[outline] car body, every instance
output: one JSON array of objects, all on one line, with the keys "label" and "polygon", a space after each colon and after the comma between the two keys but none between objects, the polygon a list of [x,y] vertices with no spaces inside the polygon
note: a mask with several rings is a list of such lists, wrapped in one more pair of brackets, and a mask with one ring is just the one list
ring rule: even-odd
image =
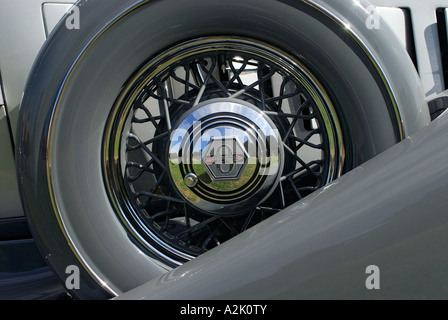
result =
[{"label": "car body", "polygon": [[[443,269],[446,264],[443,253],[446,243],[443,228],[446,222],[442,192],[447,187],[444,183],[443,144],[447,116],[439,116],[445,109],[445,81],[447,37],[447,2],[440,0],[429,1],[405,0],[394,2],[386,0],[365,1],[283,1],[301,12],[315,12],[324,26],[330,25],[358,56],[366,57],[380,89],[374,93],[368,87],[376,82],[365,76],[359,78],[367,84],[356,88],[361,100],[364,93],[389,97],[394,105],[391,127],[382,124],[382,117],[366,107],[366,116],[381,138],[371,146],[377,152],[359,151],[354,171],[348,171],[316,192],[198,257],[173,245],[168,251],[183,251],[174,259],[160,250],[158,259],[169,261],[170,268],[157,261],[148,272],[144,264],[134,270],[136,280],[119,272],[146,250],[123,251],[131,257],[130,262],[112,270],[100,266],[109,264],[111,257],[90,263],[92,256],[99,255],[104,243],[95,248],[75,240],[79,235],[71,230],[84,223],[56,214],[56,221],[39,223],[37,196],[30,196],[30,182],[38,179],[38,169],[30,165],[29,152],[37,156],[43,145],[51,145],[53,140],[28,141],[60,129],[52,126],[58,107],[48,113],[36,113],[40,80],[48,78],[42,68],[55,75],[60,72],[63,85],[56,91],[58,102],[68,90],[65,85],[76,78],[76,69],[94,46],[125,19],[151,5],[149,1],[95,2],[63,0],[52,2],[46,1],[0,0],[0,72],[1,76],[0,125],[1,172],[0,191],[0,235],[3,271],[0,298],[54,298],[68,290],[76,296],[78,288],[67,288],[68,273],[64,267],[80,265],[86,280],[81,286],[94,283],[107,293],[102,297],[182,299],[191,286],[196,286],[195,295],[188,295],[191,299],[228,298],[286,299],[291,298],[437,298],[446,296],[446,286],[431,291],[432,283],[443,280]],[[214,183],[225,184],[227,180],[239,181],[248,166],[245,162],[235,175],[220,165],[203,164]],[[378,265],[388,286],[372,291],[365,287],[366,269],[369,265]],[[189,195],[191,185],[179,188],[180,194],[199,211],[210,210],[219,215],[224,215],[207,196],[201,200],[206,204],[196,205]],[[213,45],[235,42],[232,52],[245,46],[261,47],[269,53],[270,46],[217,36],[209,41]],[[133,221],[124,214],[116,225],[126,224],[126,230],[145,246],[147,240],[140,238]],[[234,103],[248,120],[254,105],[221,98],[217,103]],[[43,255],[60,279],[56,281],[35,247],[28,228],[29,223]],[[47,181],[55,175],[50,146],[42,158],[47,164]],[[42,205],[43,212],[59,211],[58,195],[50,192],[48,206]],[[44,224],[62,231],[57,241],[47,240],[43,232]],[[52,123],[43,134],[33,127],[33,117]],[[434,241],[439,245],[424,256],[417,255],[412,249],[430,246]],[[106,140],[115,141],[114,130],[118,130],[112,120],[106,128]],[[55,250],[61,240],[74,257],[58,260],[65,253]],[[426,187],[415,201],[403,205],[418,189],[417,181]],[[232,136],[246,162],[250,157],[245,152],[241,138]],[[111,163],[106,160],[102,165],[106,167],[105,180],[112,185],[117,178],[106,170]],[[218,106],[200,105],[200,112],[188,114],[192,117],[205,110],[213,114]],[[204,50],[208,42],[184,44],[192,52],[198,44]],[[35,256],[27,266],[18,252]],[[204,155],[206,159],[217,140],[212,137]],[[336,60],[335,70],[344,49],[340,53],[325,51]],[[382,130],[398,137],[394,142],[382,137]],[[137,76],[126,86],[131,91],[140,82]],[[277,126],[265,119],[256,124],[260,127]],[[396,262],[388,259],[403,251],[408,253]],[[190,125],[187,118],[178,117],[179,126]],[[86,292],[79,296],[97,298],[97,293]],[[108,191],[111,199],[119,188],[112,186]],[[55,135],[54,144],[64,145],[65,141]],[[74,44],[73,56],[63,50]],[[203,65],[202,77],[212,76]],[[62,177],[58,184],[76,180],[76,175],[66,181]],[[313,82],[306,66],[301,71]],[[190,174],[194,187],[199,177]],[[114,246],[131,247],[117,240]],[[281,58],[267,61],[282,65]],[[394,192],[384,193],[382,187],[392,188]],[[94,23],[95,14],[105,20]],[[347,67],[350,78],[357,72]],[[127,279],[113,284],[111,278]],[[84,16],[90,28],[83,28]],[[414,264],[410,271],[405,270],[408,263]],[[421,275],[422,281],[410,281]],[[124,81],[114,86],[126,87]],[[273,194],[265,193],[263,201]],[[224,287],[217,286],[224,281],[228,284]],[[283,283],[294,278],[287,287]],[[145,76],[145,69],[136,75]],[[407,276],[399,277],[401,269]],[[250,48],[245,53],[256,54]],[[223,177],[215,176],[219,169]],[[223,209],[235,211],[235,206]],[[407,285],[419,291],[407,290]],[[318,63],[309,58],[308,64]],[[142,63],[135,62],[137,70]],[[123,209],[118,203],[117,212]],[[260,289],[269,286],[268,292]],[[83,191],[81,185],[74,188]],[[119,197],[111,203],[123,200]],[[42,291],[42,282],[47,284]]]}]

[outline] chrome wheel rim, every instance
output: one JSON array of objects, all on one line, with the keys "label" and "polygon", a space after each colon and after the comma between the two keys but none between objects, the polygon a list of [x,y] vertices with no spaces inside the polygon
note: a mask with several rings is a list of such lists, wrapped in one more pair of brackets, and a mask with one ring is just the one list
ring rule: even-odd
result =
[{"label": "chrome wheel rim", "polygon": [[103,163],[106,189],[118,215],[126,228],[150,254],[173,266],[179,265],[213,248],[332,181],[341,175],[345,156],[342,129],[335,110],[323,87],[312,73],[295,57],[279,49],[255,40],[230,37],[211,37],[193,40],[177,45],[155,57],[133,76],[116,101],[108,120],[104,136]]}]

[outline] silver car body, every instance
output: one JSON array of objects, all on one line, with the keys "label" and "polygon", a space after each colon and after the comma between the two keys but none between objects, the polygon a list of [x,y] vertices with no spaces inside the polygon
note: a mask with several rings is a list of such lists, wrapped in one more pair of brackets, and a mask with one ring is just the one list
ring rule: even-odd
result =
[{"label": "silver car body", "polygon": [[12,218],[23,217],[23,211],[18,193],[15,170],[14,159],[12,150],[20,104],[26,80],[37,55],[48,35],[63,15],[72,5],[75,1],[64,0],[55,2],[47,1],[30,1],[22,0],[14,1],[0,0],[0,72],[1,76],[0,105],[0,138],[1,158],[0,203],[0,218]]}]

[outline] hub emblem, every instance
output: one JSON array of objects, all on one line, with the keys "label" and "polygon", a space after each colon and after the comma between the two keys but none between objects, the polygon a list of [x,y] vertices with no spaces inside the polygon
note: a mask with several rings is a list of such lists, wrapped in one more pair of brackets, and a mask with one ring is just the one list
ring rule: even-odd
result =
[{"label": "hub emblem", "polygon": [[216,138],[212,138],[205,150],[202,160],[203,165],[207,170],[208,173],[213,180],[238,180],[243,172],[249,158],[249,156],[245,149],[237,137],[220,137]]}]

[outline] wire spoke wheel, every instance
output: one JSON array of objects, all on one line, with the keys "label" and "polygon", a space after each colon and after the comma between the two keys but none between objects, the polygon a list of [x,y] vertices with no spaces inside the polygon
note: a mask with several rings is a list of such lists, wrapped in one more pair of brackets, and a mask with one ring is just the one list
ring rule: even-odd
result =
[{"label": "wire spoke wheel", "polygon": [[142,68],[124,88],[109,117],[103,147],[104,172],[108,191],[123,222],[145,247],[171,265],[179,265],[226,241],[339,177],[344,163],[344,147],[339,120],[324,89],[303,64],[278,49],[254,40],[230,37],[212,37],[186,42],[165,51]]}]

